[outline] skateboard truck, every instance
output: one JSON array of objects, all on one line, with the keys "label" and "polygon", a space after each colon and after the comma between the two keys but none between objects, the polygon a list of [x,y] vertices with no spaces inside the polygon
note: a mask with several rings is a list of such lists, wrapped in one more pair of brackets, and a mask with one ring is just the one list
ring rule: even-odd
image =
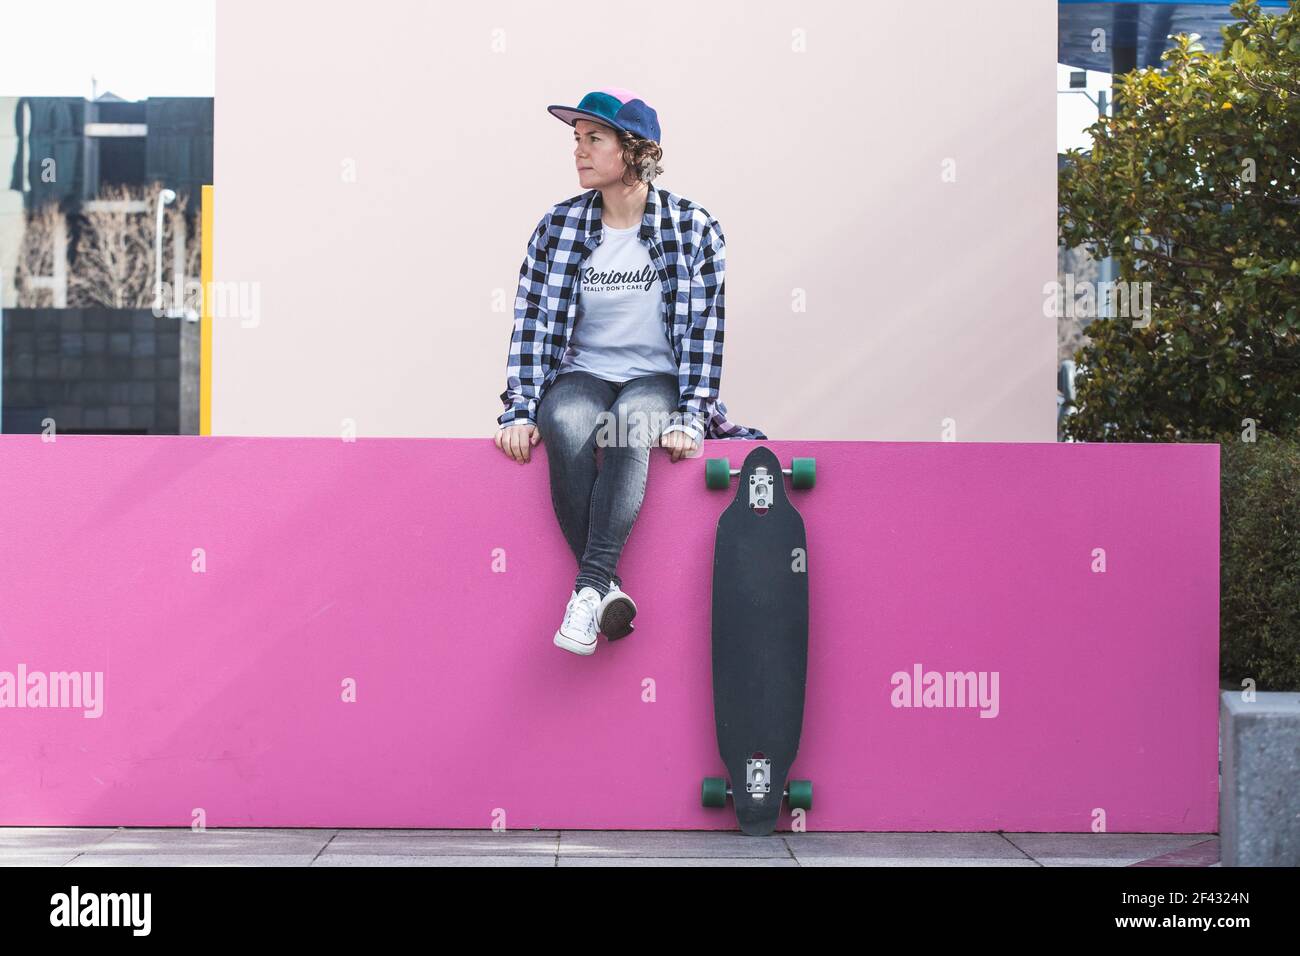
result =
[{"label": "skateboard truck", "polygon": [[[702,805],[706,807],[724,807],[728,797],[735,798],[733,790],[724,778],[716,777],[704,777],[702,784]],[[787,787],[782,790],[781,794],[788,802],[791,809],[812,810],[812,782],[805,780],[790,780]],[[754,800],[763,800],[770,791],[770,765],[760,791],[754,791],[752,782],[746,784]],[[770,761],[760,761],[750,760],[748,764],[763,763],[770,764]],[[748,771],[752,776],[753,772],[752,766]]]},{"label": "skateboard truck", "polygon": [[763,799],[770,790],[771,766],[771,759],[761,758],[749,758],[747,762],[746,774],[747,778],[746,789],[756,799]]},{"label": "skateboard truck", "polygon": [[[732,469],[727,458],[712,458],[706,460],[705,476],[707,487],[715,490],[728,489],[731,477],[740,475],[744,469]],[[806,457],[797,457],[792,459],[792,467],[779,469],[780,473],[790,477],[794,489],[810,489],[814,487],[816,474],[815,459]],[[773,484],[775,472],[771,472],[764,466],[758,466],[751,478],[751,508],[757,491],[767,491],[766,498],[769,504],[762,507],[769,507],[773,497]]]},{"label": "skateboard truck", "polygon": [[773,478],[766,467],[756,467],[754,474],[750,475],[750,485],[749,504],[752,509],[764,511],[771,506],[773,499]]}]

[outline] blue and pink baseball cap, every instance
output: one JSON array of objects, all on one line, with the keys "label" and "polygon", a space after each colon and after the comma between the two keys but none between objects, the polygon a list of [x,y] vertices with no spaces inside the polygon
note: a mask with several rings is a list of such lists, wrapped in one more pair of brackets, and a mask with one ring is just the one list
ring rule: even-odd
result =
[{"label": "blue and pink baseball cap", "polygon": [[606,87],[587,93],[576,107],[552,105],[547,108],[551,114],[572,126],[577,119],[588,119],[626,131],[661,144],[661,132],[656,112],[645,101],[632,91],[617,87]]}]

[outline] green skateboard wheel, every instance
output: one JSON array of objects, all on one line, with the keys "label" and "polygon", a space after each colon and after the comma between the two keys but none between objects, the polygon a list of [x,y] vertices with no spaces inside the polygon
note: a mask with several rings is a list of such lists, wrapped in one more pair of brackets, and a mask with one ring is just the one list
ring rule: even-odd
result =
[{"label": "green skateboard wheel", "polygon": [[716,808],[726,807],[726,782],[723,778],[715,777],[704,777],[702,785],[702,806]]},{"label": "green skateboard wheel", "polygon": [[716,490],[728,489],[730,483],[730,473],[729,460],[725,458],[712,458],[706,460],[706,485],[709,489]]},{"label": "green skateboard wheel", "polygon": [[803,780],[790,780],[788,785],[787,793],[790,809],[801,809],[808,811],[812,809],[813,787],[811,781]]},{"label": "green skateboard wheel", "polygon": [[791,474],[793,487],[797,489],[808,489],[814,487],[816,474],[815,459],[810,457],[797,457],[792,459]]}]

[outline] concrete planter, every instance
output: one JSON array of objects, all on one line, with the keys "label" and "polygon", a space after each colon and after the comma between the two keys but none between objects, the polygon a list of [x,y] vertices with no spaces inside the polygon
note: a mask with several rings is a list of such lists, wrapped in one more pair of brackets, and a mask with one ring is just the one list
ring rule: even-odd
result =
[{"label": "concrete planter", "polygon": [[1220,799],[1220,825],[1222,866],[1300,866],[1300,693],[1256,692],[1254,701],[1244,701],[1240,691],[1226,691],[1221,694],[1222,773]]}]

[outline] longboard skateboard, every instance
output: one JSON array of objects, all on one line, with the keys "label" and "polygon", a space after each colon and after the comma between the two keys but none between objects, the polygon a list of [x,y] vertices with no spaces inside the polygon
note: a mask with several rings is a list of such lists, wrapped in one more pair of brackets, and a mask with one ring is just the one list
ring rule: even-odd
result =
[{"label": "longboard skateboard", "polygon": [[719,752],[730,779],[705,777],[702,786],[702,803],[708,807],[724,807],[730,794],[741,830],[748,835],[769,835],[776,829],[784,795],[792,808],[812,809],[812,782],[787,779],[799,748],[805,699],[809,618],[806,533],[803,520],[786,495],[783,474],[790,474],[794,488],[812,488],[815,481],[815,459],[795,458],[787,472],[771,449],[761,445],[748,454],[740,471],[732,471],[727,458],[706,461],[706,485],[716,489],[729,488],[732,475],[740,476],[735,497],[719,518],[715,542],[712,589],[712,660],[714,711]]}]

